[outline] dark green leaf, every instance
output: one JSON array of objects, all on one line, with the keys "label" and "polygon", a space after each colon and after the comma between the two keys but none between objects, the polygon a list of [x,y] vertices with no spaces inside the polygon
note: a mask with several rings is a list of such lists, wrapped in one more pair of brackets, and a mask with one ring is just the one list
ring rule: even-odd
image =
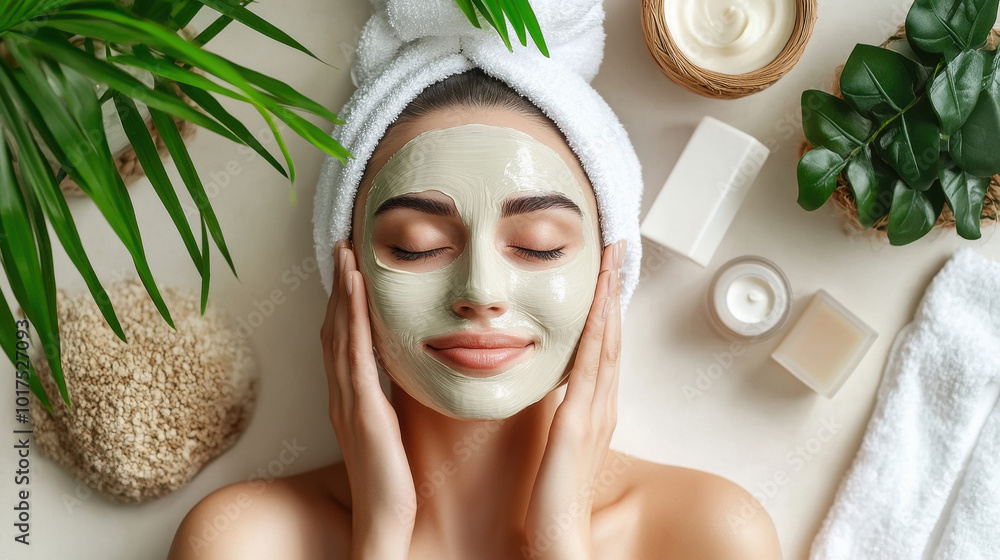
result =
[{"label": "dark green leaf", "polygon": [[[29,99],[47,108],[42,114],[47,133],[55,140],[49,147],[59,162],[94,202],[130,253],[140,278],[165,321],[173,327],[173,322],[154,282],[147,262],[130,197],[118,173],[104,137],[102,112],[97,104],[93,84],[70,68],[63,69],[45,60],[38,60],[32,65],[20,64],[24,71],[17,76]],[[16,47],[13,51],[16,58],[24,56]]]},{"label": "dark green leaf", "polygon": [[54,10],[70,2],[72,0],[26,0],[14,1],[6,0],[0,10],[0,34],[12,28],[16,28],[35,18],[43,15],[47,12]]},{"label": "dark green leaf", "polygon": [[53,178],[51,168],[36,144],[26,123],[30,122],[37,132],[52,146],[55,142],[37,109],[10,76],[5,68],[0,68],[0,113],[10,126],[20,151],[18,164],[23,178],[34,190],[66,253],[86,282],[106,321],[120,339],[127,343],[125,334],[110,302],[85,252],[71,212],[58,186],[59,178]]},{"label": "dark green leaf", "polygon": [[845,65],[840,78],[840,85],[843,96],[854,108],[864,115],[874,117],[881,123],[902,111],[916,98],[915,91],[926,71],[920,65],[898,53],[890,50],[859,43],[852,52]]},{"label": "dark green leaf", "polygon": [[325,152],[343,162],[348,158],[353,156],[336,142],[329,134],[318,127],[314,124],[291,111],[281,107],[273,107],[272,111],[276,116],[290,126],[295,132],[308,141]]},{"label": "dark green leaf", "polygon": [[529,0],[513,0],[518,7],[520,13],[525,23],[526,28],[540,52],[546,57],[550,56],[538,21],[528,1]]},{"label": "dark green leaf", "polygon": [[902,181],[897,181],[895,186],[892,207],[890,211],[887,232],[889,240],[892,245],[905,245],[920,238],[930,231],[936,222],[944,203],[944,197],[939,184],[935,183],[934,187],[924,191],[913,190]]},{"label": "dark green leaf", "polygon": [[926,98],[922,98],[919,102],[898,118],[887,125],[877,139],[877,147],[882,158],[892,166],[908,185],[917,190],[923,191],[928,189],[937,176],[940,148],[940,132],[936,117]]},{"label": "dark green leaf", "polygon": [[857,213],[860,224],[867,229],[888,213],[892,203],[894,185],[899,179],[895,172],[877,157],[873,157],[870,146],[865,146],[857,155],[848,162],[846,169],[846,177],[853,194],[857,202]]},{"label": "dark green leaf", "polygon": [[160,134],[194,202],[208,222],[208,226],[213,238],[230,267],[234,275],[238,278],[221,229],[206,192],[188,151],[172,118],[157,110],[151,108],[150,112],[157,130]]},{"label": "dark green leaf", "polygon": [[48,285],[54,286],[54,280],[45,278],[44,265],[39,260],[39,248],[29,215],[29,210],[23,193],[14,176],[4,130],[0,128],[0,255],[10,286],[27,317],[35,327],[50,365],[50,369],[65,403],[69,405],[70,401],[59,359],[59,334],[57,326],[51,319],[56,315],[50,306],[55,305],[55,300],[47,298]]},{"label": "dark green leaf", "polygon": [[983,91],[992,96],[994,100],[1000,101],[1000,51],[994,50],[985,54]]},{"label": "dark green leaf", "polygon": [[521,45],[526,46],[527,36],[525,32],[524,23],[523,19],[520,14],[517,7],[512,0],[500,0],[500,6],[510,22],[516,34]]},{"label": "dark green leaf", "polygon": [[506,20],[498,0],[472,0],[473,3],[491,26],[499,33],[504,43],[508,50],[512,51],[512,47],[509,37]]},{"label": "dark green leaf", "polygon": [[910,43],[927,52],[938,53],[952,53],[962,50],[981,47],[985,42],[993,25],[997,18],[998,0],[915,0],[906,18],[906,26],[907,38]]},{"label": "dark green leaf", "polygon": [[[17,341],[19,340],[17,333],[19,326],[10,310],[6,297],[0,289],[0,345],[10,361],[15,367],[15,376],[24,379],[21,375],[25,371],[17,366],[19,359],[24,357],[18,355]],[[28,359],[27,380],[30,389],[45,409],[51,414],[53,413],[52,406],[47,396],[32,362]]]},{"label": "dark green leaf", "polygon": [[344,124],[337,115],[319,103],[303,95],[285,83],[249,68],[233,63],[232,65],[246,81],[273,95],[273,99],[283,105],[297,107],[337,124]]},{"label": "dark green leaf", "polygon": [[184,84],[178,84],[181,90],[207,112],[228,128],[248,146],[260,155],[281,174],[286,177],[288,176],[281,164],[275,159],[240,121],[226,110],[216,99],[203,90]]},{"label": "dark green leaf", "polygon": [[68,104],[74,109],[74,118],[81,124],[81,128],[93,142],[95,156],[94,161],[100,169],[107,182],[103,184],[92,184],[90,189],[94,192],[103,190],[107,199],[116,209],[115,219],[119,220],[119,234],[133,259],[138,275],[151,299],[166,322],[174,327],[169,311],[156,285],[145,253],[135,212],[126,186],[121,178],[105,137],[102,110],[97,103],[92,82],[70,67],[62,68],[53,64],[51,72],[66,94],[66,100],[73,100]]},{"label": "dark green leaf", "polygon": [[1000,172],[1000,142],[998,142],[998,131],[1000,131],[1000,105],[991,95],[983,94],[979,99],[971,114],[965,123],[958,131],[951,135],[949,149],[951,156],[963,170],[974,176],[987,178]]},{"label": "dark green leaf", "polygon": [[203,267],[201,271],[202,278],[201,293],[201,314],[204,315],[206,309],[210,285],[210,262],[211,262],[209,241],[204,213],[200,217],[202,240],[202,259]]},{"label": "dark green leaf", "polygon": [[162,202],[180,234],[186,248],[199,271],[202,267],[200,251],[176,193],[158,153],[154,142],[134,102],[126,96],[117,93],[113,97],[120,120],[145,174]]},{"label": "dark green leaf", "polygon": [[[192,43],[200,46],[206,44],[214,38],[219,33],[227,27],[233,20],[229,16],[221,15],[193,39]],[[251,0],[237,0],[240,6],[244,6],[250,3]],[[201,5],[198,1],[192,0],[192,2]]]},{"label": "dark green leaf", "polygon": [[798,165],[797,176],[799,189],[798,202],[801,207],[810,211],[817,209],[825,203],[836,188],[838,176],[848,163],[843,158],[834,152],[824,148],[815,148],[803,155]]},{"label": "dark green leaf", "polygon": [[930,85],[929,95],[933,108],[939,119],[943,134],[950,134],[958,130],[973,111],[982,89],[984,62],[981,51],[972,50],[963,52],[947,64]]},{"label": "dark green leaf", "polygon": [[115,89],[149,106],[168,112],[237,142],[240,140],[227,129],[208,117],[192,108],[175,97],[149,89],[143,83],[114,65],[89,56],[68,44],[30,39],[31,48],[49,55],[66,65],[72,67],[96,81],[102,82]]},{"label": "dark green leaf", "polygon": [[991,181],[990,177],[976,177],[967,173],[943,158],[940,172],[942,188],[948,203],[955,217],[957,230],[960,236],[967,239],[979,239],[981,235],[980,226],[983,203]]},{"label": "dark green leaf", "polygon": [[215,10],[225,16],[236,20],[259,33],[285,45],[300,51],[319,60],[313,53],[287,34],[237,3],[224,0],[198,0],[206,6]]},{"label": "dark green leaf", "polygon": [[817,90],[806,90],[801,96],[801,106],[804,132],[808,141],[814,145],[826,148],[846,158],[850,153],[863,144],[873,132],[872,123],[860,115],[846,102],[827,93]]},{"label": "dark green leaf", "polygon": [[472,0],[455,0],[458,5],[469,20],[476,28],[481,28]]}]

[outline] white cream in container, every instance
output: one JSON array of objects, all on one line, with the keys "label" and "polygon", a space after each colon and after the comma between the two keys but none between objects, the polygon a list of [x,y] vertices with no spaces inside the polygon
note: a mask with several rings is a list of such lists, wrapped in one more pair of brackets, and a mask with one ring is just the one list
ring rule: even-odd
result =
[{"label": "white cream in container", "polygon": [[694,64],[704,69],[721,73],[737,75],[761,69],[777,57],[790,40],[798,14],[795,0],[665,0],[664,14],[671,37],[683,54]]},{"label": "white cream in container", "polygon": [[728,338],[741,341],[757,341],[766,339],[777,333],[788,319],[791,302],[791,291],[786,277],[774,263],[761,257],[741,257],[732,260],[723,265],[716,274],[709,289],[708,300],[709,313],[713,324],[719,332]]}]

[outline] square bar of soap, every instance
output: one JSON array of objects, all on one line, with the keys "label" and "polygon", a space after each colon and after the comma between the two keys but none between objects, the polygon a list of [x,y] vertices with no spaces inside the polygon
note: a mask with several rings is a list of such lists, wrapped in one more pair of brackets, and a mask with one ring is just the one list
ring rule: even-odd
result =
[{"label": "square bar of soap", "polygon": [[641,235],[703,266],[707,266],[770,152],[768,148],[754,137],[719,120],[706,116],[700,122],[650,209],[641,224]]},{"label": "square bar of soap", "polygon": [[773,359],[815,391],[829,398],[833,397],[858,365],[877,337],[877,333],[824,290],[818,290],[801,316],[772,354]]}]

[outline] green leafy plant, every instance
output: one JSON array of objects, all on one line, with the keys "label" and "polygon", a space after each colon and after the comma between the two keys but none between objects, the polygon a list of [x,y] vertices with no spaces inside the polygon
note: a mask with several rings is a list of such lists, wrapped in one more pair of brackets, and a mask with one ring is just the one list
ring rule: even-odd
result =
[{"label": "green leafy plant", "polygon": [[[342,125],[334,113],[284,83],[205,50],[203,46],[233,21],[316,59],[312,53],[294,39],[244,7],[250,0],[0,0],[0,257],[13,295],[36,332],[64,404],[71,405],[61,366],[54,269],[47,221],[88,287],[109,326],[122,341],[128,342],[112,305],[84,249],[76,224],[58,184],[68,175],[96,205],[129,252],[141,280],[166,323],[175,326],[153,279],[130,196],[109,148],[103,121],[103,105],[113,105],[139,163],[169,214],[201,278],[201,311],[205,311],[210,283],[210,237],[236,277],[235,267],[214,211],[174,120],[183,119],[251,148],[294,184],[294,165],[276,120],[342,163],[351,155],[326,132],[293,110],[303,111]],[[0,346],[43,406],[51,412],[51,404],[25,351],[27,331],[15,319],[0,289]],[[544,52],[544,42],[527,0],[472,1],[510,48],[503,16],[509,17],[523,45],[526,28]],[[199,245],[136,103],[144,104],[199,212]],[[264,148],[244,124],[219,104],[218,95],[252,105],[272,131],[285,165]],[[186,40],[180,33],[204,7],[215,11],[219,16],[195,37]],[[467,2],[456,0],[473,22],[479,25]],[[152,86],[135,77],[135,71],[149,73]],[[98,98],[96,84],[106,86],[105,93]]]},{"label": "green leafy plant", "polygon": [[815,147],[803,155],[798,165],[798,204],[808,211],[823,205],[836,189],[839,177],[843,175],[857,204],[858,221],[867,229],[888,215],[886,229],[891,245],[907,244],[930,232],[946,203],[953,210],[959,235],[970,240],[980,238],[980,216],[992,176],[1000,173],[1000,56],[986,44],[997,17],[998,0],[918,0],[912,5],[904,24],[911,56],[886,48],[858,44],[845,63],[840,79],[842,99],[816,89],[803,92],[801,106],[805,138]]},{"label": "green leafy plant", "polygon": [[525,46],[529,34],[539,50],[544,56],[548,57],[549,53],[537,20],[527,0],[455,0],[471,23],[477,28],[481,27],[477,16],[477,12],[499,33],[508,50],[513,49],[510,39],[505,19],[509,20],[521,45]]}]

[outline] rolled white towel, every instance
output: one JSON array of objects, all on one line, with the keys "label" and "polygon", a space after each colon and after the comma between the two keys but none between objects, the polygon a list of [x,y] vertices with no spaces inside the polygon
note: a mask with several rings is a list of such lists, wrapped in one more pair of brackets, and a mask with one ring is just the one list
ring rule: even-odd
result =
[{"label": "rolled white towel", "polygon": [[1000,264],[966,248],[958,250],[934,278],[919,305],[914,320],[897,335],[877,395],[877,401],[857,456],[840,486],[834,504],[812,544],[811,560],[858,560],[983,559],[1000,557],[1000,310]]},{"label": "rolled white towel", "polygon": [[355,156],[344,165],[329,157],[322,169],[314,201],[314,238],[321,279],[328,294],[332,289],[332,245],[350,232],[354,199],[367,161],[384,132],[410,101],[428,86],[450,76],[477,67],[510,85],[540,108],[561,130],[594,186],[604,245],[625,238],[628,244],[621,274],[621,306],[623,314],[638,282],[641,253],[639,218],[643,186],[640,164],[625,129],[602,97],[589,85],[602,61],[605,35],[603,29],[604,12],[601,0],[532,0],[532,4],[551,57],[545,58],[530,41],[526,48],[512,39],[514,53],[508,51],[496,32],[484,22],[476,29],[453,0],[372,0],[374,13],[363,28],[352,72],[359,87],[338,115],[346,122],[334,129],[332,135]]}]

